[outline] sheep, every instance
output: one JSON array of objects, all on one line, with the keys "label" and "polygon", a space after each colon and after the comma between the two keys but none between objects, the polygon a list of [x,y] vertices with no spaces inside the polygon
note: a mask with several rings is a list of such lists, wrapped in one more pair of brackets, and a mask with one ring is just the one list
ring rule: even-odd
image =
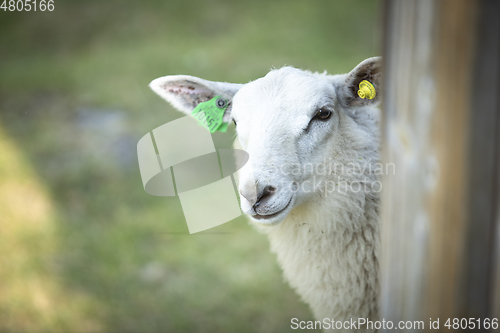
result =
[{"label": "sheep", "polygon": [[[379,192],[381,187],[377,170],[379,159],[379,110],[377,106],[380,98],[381,58],[375,57],[364,60],[348,74],[332,75],[311,72],[289,67],[271,70],[266,76],[245,84],[214,82],[187,75],[166,76],[153,80],[150,85],[153,91],[184,113],[190,114],[199,103],[221,96],[230,103],[223,116],[225,122],[235,122],[238,139],[235,145],[249,153],[249,161],[239,172],[239,188],[242,210],[257,228],[268,235],[272,251],[276,254],[286,280],[310,307],[315,318],[322,322],[324,330],[329,328],[328,320],[356,322],[360,317],[373,321],[378,319],[379,273]],[[365,79],[376,89],[376,98],[369,99],[358,96],[359,83]],[[349,331],[374,331],[371,327],[357,325]]]}]

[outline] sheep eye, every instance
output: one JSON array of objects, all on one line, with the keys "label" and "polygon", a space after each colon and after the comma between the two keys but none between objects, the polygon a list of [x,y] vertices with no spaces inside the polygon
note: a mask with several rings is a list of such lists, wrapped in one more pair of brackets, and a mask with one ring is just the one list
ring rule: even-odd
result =
[{"label": "sheep eye", "polygon": [[328,119],[331,115],[333,113],[329,110],[324,108],[322,108],[315,114],[314,118],[317,119],[324,121]]}]

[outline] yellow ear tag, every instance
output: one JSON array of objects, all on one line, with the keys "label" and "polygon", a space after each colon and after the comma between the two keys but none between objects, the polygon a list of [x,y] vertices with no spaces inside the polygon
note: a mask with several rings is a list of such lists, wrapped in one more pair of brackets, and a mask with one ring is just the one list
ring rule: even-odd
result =
[{"label": "yellow ear tag", "polygon": [[366,80],[362,80],[359,85],[358,96],[363,99],[374,99],[376,95],[376,91],[373,85],[373,84]]}]

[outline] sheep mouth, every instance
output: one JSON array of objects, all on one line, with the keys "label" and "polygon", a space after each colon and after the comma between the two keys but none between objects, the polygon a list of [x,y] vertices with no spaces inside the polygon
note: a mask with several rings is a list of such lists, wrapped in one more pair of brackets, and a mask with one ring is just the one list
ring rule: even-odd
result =
[{"label": "sheep mouth", "polygon": [[284,208],[277,212],[269,215],[261,215],[259,214],[251,215],[252,218],[258,222],[262,224],[268,224],[266,225],[275,224],[281,221],[282,217],[286,216],[286,214],[291,206],[293,199],[293,195],[285,206]]}]

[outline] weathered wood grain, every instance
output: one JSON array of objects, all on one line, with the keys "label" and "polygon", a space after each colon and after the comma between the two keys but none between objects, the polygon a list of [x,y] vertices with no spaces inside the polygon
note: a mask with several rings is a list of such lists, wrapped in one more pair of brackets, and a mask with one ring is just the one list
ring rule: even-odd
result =
[{"label": "weathered wood grain", "polygon": [[[499,1],[475,0],[406,1],[390,0],[386,2],[385,35],[385,84],[383,132],[383,158],[386,163],[396,163],[396,175],[385,175],[383,182],[382,214],[381,305],[382,317],[395,322],[402,320],[425,320],[426,331],[429,327],[429,318],[441,318],[441,331],[447,318],[474,318],[492,316],[494,309],[499,315],[500,283],[500,237],[495,237],[499,219],[498,214],[500,178],[500,117],[499,102],[500,56]],[[498,291],[496,304],[494,289]]]}]

